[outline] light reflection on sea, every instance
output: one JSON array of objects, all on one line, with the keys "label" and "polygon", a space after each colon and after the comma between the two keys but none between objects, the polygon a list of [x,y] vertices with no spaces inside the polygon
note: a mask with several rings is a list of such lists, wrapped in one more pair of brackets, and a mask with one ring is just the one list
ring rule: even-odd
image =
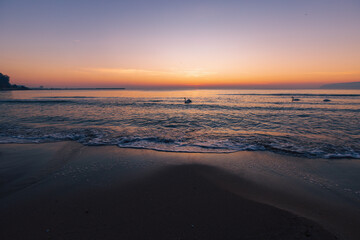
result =
[{"label": "light reflection on sea", "polygon": [[[158,91],[100,90],[40,90],[38,91],[22,91],[0,92],[0,143],[50,142],[54,141],[73,140],[88,145],[116,145],[120,147],[146,148],[167,151],[192,152],[231,152],[245,150],[264,150],[313,158],[319,157],[326,158],[360,158],[360,90],[216,90]],[[184,104],[184,97],[193,99],[192,104]],[[291,96],[299,98],[300,102],[291,102]],[[323,102],[328,98],[331,102]]]}]

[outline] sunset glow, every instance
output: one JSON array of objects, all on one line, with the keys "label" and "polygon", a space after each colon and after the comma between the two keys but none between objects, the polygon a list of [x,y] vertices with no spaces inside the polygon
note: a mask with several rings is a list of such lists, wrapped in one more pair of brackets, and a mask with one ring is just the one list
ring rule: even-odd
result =
[{"label": "sunset glow", "polygon": [[61,3],[49,1],[14,1],[0,2],[0,26],[2,37],[0,44],[0,71],[9,75],[13,82],[34,87],[42,85],[48,87],[125,87],[130,88],[153,87],[201,87],[256,86],[260,85],[275,86],[315,87],[327,83],[360,81],[360,75],[360,1],[342,0],[316,1],[310,0],[291,2],[277,0],[271,1],[194,1],[107,1],[103,2],[91,1],[77,1],[77,3]]}]

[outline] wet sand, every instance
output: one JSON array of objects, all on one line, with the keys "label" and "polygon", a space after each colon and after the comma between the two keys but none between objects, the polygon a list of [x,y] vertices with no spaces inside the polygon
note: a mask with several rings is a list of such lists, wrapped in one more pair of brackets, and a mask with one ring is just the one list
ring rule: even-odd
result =
[{"label": "wet sand", "polygon": [[72,142],[62,142],[45,144],[0,144],[0,239],[360,239],[360,203],[358,193],[360,164],[355,160],[326,160],[304,159],[263,152],[242,152],[225,154],[170,153],[136,149],[124,149],[113,146],[91,147]]}]

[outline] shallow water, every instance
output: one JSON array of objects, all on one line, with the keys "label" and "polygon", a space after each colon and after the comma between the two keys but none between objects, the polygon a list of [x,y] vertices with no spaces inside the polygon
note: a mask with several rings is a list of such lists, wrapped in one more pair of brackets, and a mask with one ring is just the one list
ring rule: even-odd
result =
[{"label": "shallow water", "polygon": [[[67,140],[74,140],[86,145],[116,145],[120,147],[144,148],[167,151],[198,152],[231,152],[245,150],[264,150],[312,158],[360,158],[360,90],[203,90],[181,91],[139,91],[117,90],[42,90],[40,91],[24,91],[0,92],[0,143],[12,143],[49,142]],[[194,102],[185,105],[183,97],[191,98]],[[299,98],[300,102],[291,102],[291,96]],[[323,102],[328,98],[331,102]]]}]

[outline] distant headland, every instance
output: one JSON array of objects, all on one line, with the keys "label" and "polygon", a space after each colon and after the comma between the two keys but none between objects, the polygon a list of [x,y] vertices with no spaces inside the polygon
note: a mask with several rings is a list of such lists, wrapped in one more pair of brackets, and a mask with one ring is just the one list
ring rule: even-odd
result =
[{"label": "distant headland", "polygon": [[1,73],[0,74],[0,91],[13,90],[123,90],[126,88],[47,88],[43,87],[31,88],[25,86],[13,84],[10,83],[10,77]]},{"label": "distant headland", "polygon": [[95,88],[97,87],[93,88],[72,88],[74,87],[70,88],[49,88],[43,87],[39,87],[37,88],[32,88],[29,90],[124,90],[127,88]]},{"label": "distant headland", "polygon": [[342,83],[328,84],[324,85],[319,88],[324,89],[360,89],[360,82],[350,82],[346,83]]},{"label": "distant headland", "polygon": [[0,73],[0,90],[29,90],[29,88],[21,85],[11,84],[10,83],[10,77],[7,75],[3,75],[5,74]]}]

